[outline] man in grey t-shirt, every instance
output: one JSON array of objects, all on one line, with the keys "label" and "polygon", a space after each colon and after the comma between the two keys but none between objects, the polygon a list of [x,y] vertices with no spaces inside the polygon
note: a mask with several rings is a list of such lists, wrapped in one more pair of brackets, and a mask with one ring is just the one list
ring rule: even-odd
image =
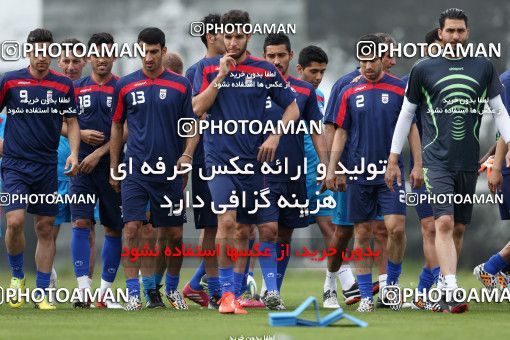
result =
[{"label": "man in grey t-shirt", "polygon": [[[436,235],[435,244],[442,275],[438,283],[438,288],[442,289],[445,297],[432,307],[437,311],[459,313],[467,311],[468,305],[453,298],[451,293],[457,288],[456,269],[465,227],[471,222],[472,204],[455,204],[449,199],[443,200],[448,195],[459,194],[463,197],[472,197],[475,192],[479,154],[479,131],[484,103],[488,102],[494,114],[496,125],[507,143],[510,141],[510,120],[501,99],[502,86],[498,76],[491,62],[484,58],[473,58],[469,57],[449,59],[442,57],[421,59],[412,69],[405,98],[393,138],[386,176],[387,183],[392,183],[395,176],[401,183],[398,165],[398,158],[417,107],[423,104],[427,109],[422,116],[422,143],[424,176],[426,188],[430,196],[435,222]],[[467,26],[468,18],[462,10],[452,8],[440,14],[438,34],[443,44],[450,44],[455,51],[456,44],[466,44],[469,33]],[[507,156],[507,165],[510,164],[510,152]]]}]

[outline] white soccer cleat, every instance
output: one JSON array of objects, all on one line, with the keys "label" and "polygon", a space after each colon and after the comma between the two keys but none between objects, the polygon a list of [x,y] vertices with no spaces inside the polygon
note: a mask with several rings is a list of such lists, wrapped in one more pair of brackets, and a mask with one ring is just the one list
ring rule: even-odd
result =
[{"label": "white soccer cleat", "polygon": [[510,274],[505,273],[502,271],[500,271],[500,272],[496,274],[497,279],[500,289],[502,290],[510,286]]},{"label": "white soccer cleat", "polygon": [[484,270],[484,263],[482,263],[474,268],[473,273],[473,274],[483,285],[486,289],[490,291],[496,288],[498,283],[496,276],[489,273]]},{"label": "white soccer cleat", "polygon": [[359,305],[357,309],[357,312],[364,313],[370,312],[374,312],[375,310],[373,300],[367,297],[361,299]]},{"label": "white soccer cleat", "polygon": [[323,308],[332,309],[336,309],[340,308],[340,306],[338,302],[337,292],[334,290],[329,290],[329,289],[323,293]]},{"label": "white soccer cleat", "polygon": [[129,311],[137,310],[141,310],[142,308],[142,306],[140,298],[137,296],[129,296],[129,297],[128,301],[124,307],[124,310]]},{"label": "white soccer cleat", "polygon": [[248,275],[247,278],[247,283],[248,291],[250,292],[251,298],[255,298],[257,293],[258,289],[256,282],[253,276],[252,275]]}]

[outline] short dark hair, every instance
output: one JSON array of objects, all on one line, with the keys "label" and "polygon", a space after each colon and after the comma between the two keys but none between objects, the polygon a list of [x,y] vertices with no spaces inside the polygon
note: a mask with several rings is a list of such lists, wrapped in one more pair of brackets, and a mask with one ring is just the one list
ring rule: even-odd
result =
[{"label": "short dark hair", "polygon": [[[81,42],[81,41],[75,38],[68,38],[64,40],[60,43],[60,44],[64,46],[64,44],[69,46],[68,49],[68,51],[72,51],[73,50],[75,45],[79,45],[76,47],[76,51],[80,53],[80,54],[84,52],[83,46]],[[66,49],[63,48],[61,58],[65,53]]]},{"label": "short dark hair", "polygon": [[221,24],[221,18],[220,14],[219,14],[213,13],[215,14],[209,14],[203,18],[202,22],[203,22],[205,28],[202,35],[201,36],[201,40],[206,47],[207,48],[208,47],[207,42],[207,33],[209,33],[215,35],[217,34],[217,30],[215,29],[212,31],[208,31],[207,28],[208,24],[217,25]]},{"label": "short dark hair", "polygon": [[172,52],[168,53],[167,52],[166,59],[167,57],[166,63],[169,69],[174,72],[178,74],[182,75],[183,71],[183,67],[184,67],[182,59],[179,54]]},{"label": "short dark hair", "polygon": [[325,51],[317,46],[311,45],[302,49],[299,54],[298,60],[298,64],[303,68],[309,67],[312,62],[323,63],[328,63],[328,57]]},{"label": "short dark hair", "polygon": [[388,33],[382,32],[377,32],[379,33],[374,33],[374,35],[382,39],[383,40],[382,42],[386,44],[395,44],[396,42],[394,38]]},{"label": "short dark hair", "polygon": [[264,41],[263,49],[265,54],[267,46],[272,45],[285,45],[289,53],[291,50],[291,45],[290,40],[288,36],[282,33],[274,33],[267,35]]},{"label": "short dark hair", "polygon": [[41,42],[45,42],[52,43],[54,42],[52,32],[46,29],[41,28],[37,28],[37,29],[30,31],[30,32],[27,38],[27,42],[31,44]]},{"label": "short dark hair", "polygon": [[249,13],[245,11],[239,10],[231,10],[222,15],[221,22],[223,25],[230,24],[242,24],[240,25],[249,24],[250,20]]},{"label": "short dark hair", "polygon": [[90,38],[88,41],[88,46],[89,48],[93,45],[99,46],[103,44],[114,44],[114,40],[113,36],[109,33],[105,32],[100,32],[102,33],[94,33]]},{"label": "short dark hair", "polygon": [[434,29],[428,32],[425,36],[425,43],[428,45],[440,40],[438,33],[438,28],[434,28]]},{"label": "short dark hair", "polygon": [[361,55],[362,55],[364,45],[369,47],[369,51],[374,53],[375,58],[382,58],[381,52],[380,49],[380,45],[385,44],[385,43],[384,39],[380,36],[375,35],[377,34],[368,34],[363,36],[358,40],[357,47],[357,57]]},{"label": "short dark hair", "polygon": [[155,27],[150,27],[143,29],[138,35],[137,42],[139,43],[143,41],[145,43],[150,45],[159,44],[162,48],[165,47],[165,36],[164,32],[160,29]]},{"label": "short dark hair", "polygon": [[445,24],[446,19],[449,19],[464,20],[466,27],[468,26],[468,18],[466,14],[463,10],[456,8],[451,8],[446,10],[441,13],[439,19],[439,23],[440,29],[443,29]]}]

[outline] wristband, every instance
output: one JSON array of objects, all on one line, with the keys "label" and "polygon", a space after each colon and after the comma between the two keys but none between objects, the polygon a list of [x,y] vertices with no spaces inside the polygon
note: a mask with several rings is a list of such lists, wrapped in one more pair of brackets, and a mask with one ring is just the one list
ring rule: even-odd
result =
[{"label": "wristband", "polygon": [[193,160],[193,157],[190,155],[186,153],[182,153],[182,156],[185,156],[190,158],[190,160]]}]

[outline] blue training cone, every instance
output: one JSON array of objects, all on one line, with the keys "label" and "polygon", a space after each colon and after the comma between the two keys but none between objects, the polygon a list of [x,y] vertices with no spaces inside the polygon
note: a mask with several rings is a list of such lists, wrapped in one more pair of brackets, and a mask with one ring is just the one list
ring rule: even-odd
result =
[{"label": "blue training cone", "polygon": [[[274,312],[268,314],[270,326],[278,327],[295,326],[321,327],[325,327],[344,318],[350,321],[360,327],[367,327],[368,323],[345,313],[342,308],[339,308],[322,318],[320,317],[318,304],[316,298],[310,295],[300,306],[293,311],[289,312]],[[312,302],[315,310],[316,321],[303,319],[299,318],[299,315],[303,313]]]}]

